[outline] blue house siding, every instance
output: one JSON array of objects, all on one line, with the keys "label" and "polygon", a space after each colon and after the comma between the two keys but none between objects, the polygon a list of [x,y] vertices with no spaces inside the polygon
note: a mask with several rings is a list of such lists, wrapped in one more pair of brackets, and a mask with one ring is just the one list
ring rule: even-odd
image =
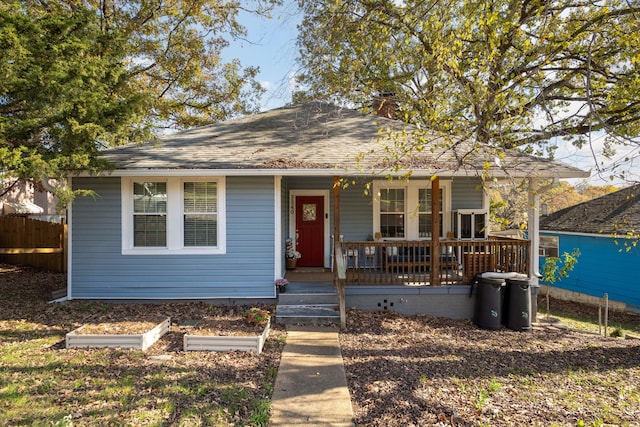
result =
[{"label": "blue house siding", "polygon": [[[635,311],[640,310],[640,248],[634,248],[627,253],[622,245],[616,245],[613,238],[606,236],[576,234],[541,231],[540,236],[557,236],[559,241],[559,254],[570,253],[577,247],[580,251],[580,256],[574,269],[569,273],[569,277],[555,282],[552,286],[601,298],[606,292],[610,300],[622,302]],[[547,257],[540,257],[541,270]]]},{"label": "blue house siding", "polygon": [[344,235],[344,239],[348,241],[365,241],[369,236],[373,237],[373,202],[370,190],[366,196],[364,185],[353,185],[341,191],[340,202],[341,233]]},{"label": "blue house siding", "polygon": [[[346,178],[350,183],[349,187],[341,189],[340,202],[341,233],[346,241],[363,241],[373,234],[373,199],[370,189],[369,194],[365,194],[365,184],[362,178],[355,178],[355,184],[350,182],[351,178]],[[483,207],[483,192],[479,187],[480,181],[476,178],[464,178],[453,178],[451,188],[452,210],[461,209],[478,209]],[[288,208],[288,195],[290,190],[328,190],[330,195],[330,222],[331,232],[333,228],[333,201],[332,192],[333,180],[329,177],[288,177],[283,180],[283,200]],[[289,216],[285,215],[286,223],[283,229],[289,231]]]},{"label": "blue house siding", "polygon": [[274,296],[273,278],[275,261],[273,240],[275,219],[274,204],[274,177],[231,177],[226,179],[226,235],[227,247],[226,254],[212,255],[122,255],[121,234],[121,202],[119,178],[74,178],[74,188],[88,188],[96,191],[96,196],[78,198],[73,204],[71,220],[72,258],[71,278],[72,282],[71,298],[151,299],[262,298]]},{"label": "blue house siding", "polygon": [[483,208],[483,191],[479,186],[481,183],[478,178],[454,178],[452,181],[452,187],[451,191],[452,195],[452,210],[465,209],[478,209]]}]

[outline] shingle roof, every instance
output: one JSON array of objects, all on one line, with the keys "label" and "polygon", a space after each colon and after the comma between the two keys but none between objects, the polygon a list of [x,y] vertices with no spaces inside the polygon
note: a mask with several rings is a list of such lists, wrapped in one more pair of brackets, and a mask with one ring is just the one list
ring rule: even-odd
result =
[{"label": "shingle roof", "polygon": [[556,212],[540,219],[540,229],[551,231],[576,232],[582,233],[612,235],[612,234],[623,235],[628,232],[633,231],[637,232],[640,228],[640,185],[635,185],[621,190]]},{"label": "shingle roof", "polygon": [[[337,170],[355,175],[377,172],[391,168],[400,149],[383,129],[394,129],[401,145],[410,141],[415,127],[404,126],[401,122],[327,104],[313,102],[276,109],[216,124],[183,131],[162,138],[160,143],[123,146],[107,150],[103,153],[103,157],[115,164],[117,170],[193,169],[270,171],[277,170],[277,174],[292,175],[313,171],[313,175],[335,175]],[[488,149],[475,156],[465,156],[470,150],[470,144],[458,144],[454,150],[438,148],[444,141],[434,136],[427,144],[427,149],[410,157],[402,157],[403,166],[412,169],[414,175],[429,176],[435,174],[446,176],[478,174],[482,170],[486,161],[491,162],[493,175],[504,176],[507,168],[510,176],[521,177],[533,176],[565,178],[574,177],[587,177],[588,173],[567,165],[510,151],[506,153],[499,168],[493,161],[495,154]]]}]

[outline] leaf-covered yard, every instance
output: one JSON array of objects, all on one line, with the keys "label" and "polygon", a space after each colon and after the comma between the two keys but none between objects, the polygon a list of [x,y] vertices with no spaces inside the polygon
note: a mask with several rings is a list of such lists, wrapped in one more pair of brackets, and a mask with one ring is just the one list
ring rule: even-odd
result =
[{"label": "leaf-covered yard", "polygon": [[[106,304],[82,301],[47,304],[51,290],[63,287],[64,276],[0,264],[0,425],[32,425],[241,426],[268,425],[271,395],[286,335],[283,328],[274,326],[262,354],[238,352],[183,352],[182,343],[183,334],[196,318],[218,319],[225,329],[234,329],[233,318],[241,315],[243,307],[215,308],[198,303],[162,304]],[[537,329],[531,333],[481,330],[468,321],[456,321],[423,316],[407,317],[388,312],[373,313],[349,309],[347,329],[339,336],[357,426],[562,426],[640,426],[640,340],[607,338],[550,327]],[[113,349],[65,349],[64,335],[87,322],[116,321],[140,316],[168,315],[172,320],[171,331],[146,351]],[[612,314],[612,321],[638,322],[638,316]],[[564,312],[578,313],[584,306],[566,303]]]},{"label": "leaf-covered yard", "polygon": [[555,328],[537,328],[532,333],[503,330],[498,332],[479,329],[468,321],[457,321],[427,317],[405,317],[390,313],[366,313],[353,310],[348,313],[348,330],[341,334],[341,346],[354,407],[356,424],[364,426],[590,426],[611,425],[640,426],[640,340],[607,338]]},{"label": "leaf-covered yard", "polygon": [[[236,324],[232,319],[241,317],[243,307],[224,309],[195,303],[165,304],[106,304],[82,301],[69,301],[57,304],[48,304],[50,291],[64,287],[64,276],[0,264],[0,426],[97,425],[175,426],[212,425],[219,426],[264,425],[268,422],[270,399],[284,341],[284,330],[274,327],[261,354],[241,352],[183,352],[182,336],[194,319],[215,319],[230,333],[243,333],[231,330]],[[172,324],[170,331],[146,351],[114,349],[65,349],[64,335],[86,323],[103,324],[162,316],[171,318]]]}]

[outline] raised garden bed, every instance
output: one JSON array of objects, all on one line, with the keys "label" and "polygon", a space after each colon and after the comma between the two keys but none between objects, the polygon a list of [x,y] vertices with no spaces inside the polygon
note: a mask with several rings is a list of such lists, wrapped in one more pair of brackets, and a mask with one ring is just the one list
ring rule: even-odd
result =
[{"label": "raised garden bed", "polygon": [[133,321],[121,322],[113,322],[98,324],[86,324],[75,330],[66,334],[66,348],[122,348],[146,350],[170,330],[170,318],[167,318],[159,323],[146,321],[137,322]]},{"label": "raised garden bed", "polygon": [[246,327],[238,329],[229,327],[229,331],[235,331],[228,335],[220,335],[220,327],[215,327],[209,328],[207,322],[204,321],[196,326],[193,331],[184,335],[184,351],[253,351],[260,355],[270,330],[270,320],[263,326],[254,326],[248,331]]}]

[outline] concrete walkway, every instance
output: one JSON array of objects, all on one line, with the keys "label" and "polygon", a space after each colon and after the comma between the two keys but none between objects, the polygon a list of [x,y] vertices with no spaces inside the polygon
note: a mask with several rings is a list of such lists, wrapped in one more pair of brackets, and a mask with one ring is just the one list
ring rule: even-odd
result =
[{"label": "concrete walkway", "polygon": [[338,338],[338,328],[329,327],[287,326],[287,342],[284,348],[276,380],[271,406],[270,427],[286,426],[353,426],[353,413]]}]

